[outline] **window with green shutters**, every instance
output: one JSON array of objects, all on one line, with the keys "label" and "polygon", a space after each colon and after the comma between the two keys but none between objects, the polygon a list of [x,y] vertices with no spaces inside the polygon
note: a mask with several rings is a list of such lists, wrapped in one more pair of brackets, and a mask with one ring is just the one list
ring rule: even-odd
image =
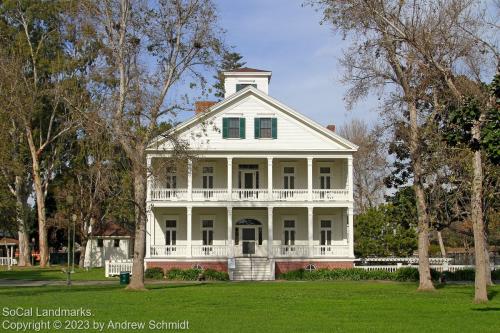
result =
[{"label": "window with green shutters", "polygon": [[244,139],[245,137],[245,118],[223,118],[223,131],[222,129],[223,138],[237,138]]},{"label": "window with green shutters", "polygon": [[254,135],[256,139],[264,138],[268,138],[277,139],[277,118],[255,118],[254,121]]}]

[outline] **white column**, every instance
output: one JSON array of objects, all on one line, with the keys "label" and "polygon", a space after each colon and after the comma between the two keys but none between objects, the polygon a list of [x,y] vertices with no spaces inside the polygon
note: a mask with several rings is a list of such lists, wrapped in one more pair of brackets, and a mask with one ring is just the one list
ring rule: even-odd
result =
[{"label": "white column", "polygon": [[188,195],[187,193],[188,198],[188,202],[192,200],[192,161],[193,160],[189,159],[188,160],[187,172],[188,172],[187,177]]},{"label": "white column", "polygon": [[308,239],[309,251],[309,255],[311,258],[314,254],[313,239],[313,207],[308,207]]},{"label": "white column", "polygon": [[313,159],[312,157],[308,157],[307,160],[307,176],[308,200],[311,201],[312,201],[312,193],[313,181],[312,177],[313,173],[312,167],[313,163]]},{"label": "white column", "polygon": [[186,245],[187,249],[186,254],[187,257],[191,257],[192,234],[192,208],[193,207],[189,206],[187,208],[187,232]]},{"label": "white column", "polygon": [[349,256],[354,257],[354,235],[353,216],[353,208],[348,206],[347,211],[347,215],[348,221],[347,219],[348,227],[348,240],[349,252]]},{"label": "white column", "polygon": [[230,201],[232,198],[232,157],[228,157],[227,160],[227,185],[228,197]]},{"label": "white column", "polygon": [[267,165],[268,189],[268,200],[272,200],[273,179],[273,174],[272,170],[273,166],[273,157],[268,157],[267,160],[268,161]]},{"label": "white column", "polygon": [[228,251],[229,257],[234,257],[234,252],[232,234],[233,229],[232,224],[232,207],[227,207],[227,241]]},{"label": "white column", "polygon": [[146,230],[146,258],[149,258],[151,255],[151,244],[152,228],[153,222],[152,220],[153,216],[152,207],[149,203],[146,207],[147,207],[147,212],[146,217],[147,215]]},{"label": "white column", "polygon": [[273,207],[268,207],[268,257],[271,258],[273,257]]},{"label": "white column", "polygon": [[347,157],[347,188],[349,191],[349,200],[353,201],[353,159],[352,155]]},{"label": "white column", "polygon": [[152,160],[150,156],[147,156],[147,197],[147,201],[150,201],[151,199],[151,193],[153,185],[153,177],[151,165],[151,160]]}]

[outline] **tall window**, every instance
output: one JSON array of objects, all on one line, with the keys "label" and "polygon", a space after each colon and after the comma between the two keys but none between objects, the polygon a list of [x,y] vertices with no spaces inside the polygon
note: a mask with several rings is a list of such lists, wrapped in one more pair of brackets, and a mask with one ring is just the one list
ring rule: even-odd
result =
[{"label": "tall window", "polygon": [[176,220],[166,220],[165,243],[166,241],[165,245],[170,246],[175,246],[176,244],[176,231],[177,233],[176,226]]},{"label": "tall window", "polygon": [[283,182],[284,189],[294,189],[295,187],[295,168],[293,167],[284,167],[283,170],[284,177]]},{"label": "tall window", "polygon": [[213,245],[214,221],[209,219],[205,219],[201,221],[202,223],[202,237],[203,245],[205,246],[209,246]]},{"label": "tall window", "polygon": [[231,138],[240,138],[240,118],[229,118],[229,126],[228,137]]},{"label": "tall window", "polygon": [[176,172],[174,168],[168,168],[167,170],[166,183],[166,187],[170,189],[174,189],[177,188],[177,181]]},{"label": "tall window", "polygon": [[295,245],[295,220],[284,220],[284,245],[289,246]]},{"label": "tall window", "polygon": [[331,189],[331,171],[330,167],[320,167],[320,188],[323,189]]},{"label": "tall window", "polygon": [[332,221],[330,220],[321,220],[320,223],[320,241],[322,246],[328,246],[332,244]]}]

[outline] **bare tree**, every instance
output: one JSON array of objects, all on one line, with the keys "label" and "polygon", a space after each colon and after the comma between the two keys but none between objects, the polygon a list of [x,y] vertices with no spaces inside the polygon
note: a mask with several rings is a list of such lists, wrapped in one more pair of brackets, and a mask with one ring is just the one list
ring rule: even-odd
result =
[{"label": "bare tree", "polygon": [[359,146],[358,151],[354,153],[353,165],[354,171],[354,197],[356,210],[360,213],[364,212],[368,209],[376,206],[384,200],[385,185],[383,180],[387,173],[388,168],[387,157],[387,150],[383,142],[383,128],[379,125],[369,128],[368,124],[364,121],[359,119],[354,119],[339,129],[339,134]]},{"label": "bare tree", "polygon": [[[128,288],[133,289],[144,289],[145,226],[146,222],[146,196],[147,180],[150,173],[146,164],[146,149],[151,140],[161,134],[162,123],[167,122],[176,111],[182,108],[181,101],[177,100],[172,92],[175,86],[187,80],[194,80],[203,90],[205,83],[203,71],[215,67],[216,58],[221,52],[222,45],[219,38],[221,31],[216,25],[217,17],[214,5],[210,0],[160,0],[154,6],[144,2],[129,0],[103,0],[82,3],[81,19],[84,25],[88,26],[101,46],[102,61],[95,65],[94,78],[102,74],[102,80],[94,80],[94,84],[99,87],[102,98],[102,118],[111,134],[120,144],[131,164],[134,188],[135,222],[135,236],[132,280]],[[166,141],[177,147],[181,144],[172,137],[165,137]]]}]

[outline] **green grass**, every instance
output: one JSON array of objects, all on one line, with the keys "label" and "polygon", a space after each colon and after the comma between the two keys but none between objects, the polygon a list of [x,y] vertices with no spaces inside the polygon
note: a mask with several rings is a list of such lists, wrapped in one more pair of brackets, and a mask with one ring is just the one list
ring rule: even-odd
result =
[{"label": "green grass", "polygon": [[[6,266],[0,266],[0,279],[30,280],[66,280],[66,266],[55,265],[48,268],[32,267],[12,267],[12,270],[8,271]],[[104,268],[93,268],[88,270],[77,268],[75,266],[75,272],[71,276],[72,280],[110,280],[104,276]]]},{"label": "green grass", "polygon": [[[93,316],[88,318],[78,318],[105,322],[112,321],[136,321],[163,320],[168,321],[189,320],[191,331],[198,332],[406,332],[498,332],[500,327],[500,286],[490,287],[489,292],[492,299],[488,305],[476,305],[472,303],[473,285],[448,285],[433,292],[416,292],[416,284],[391,282],[343,282],[320,282],[228,283],[224,282],[200,284],[196,283],[160,285],[150,286],[147,292],[130,292],[116,286],[0,288],[0,306],[18,307],[69,308],[83,307],[91,309]],[[8,318],[12,320],[32,320],[28,318],[22,319]]]}]

